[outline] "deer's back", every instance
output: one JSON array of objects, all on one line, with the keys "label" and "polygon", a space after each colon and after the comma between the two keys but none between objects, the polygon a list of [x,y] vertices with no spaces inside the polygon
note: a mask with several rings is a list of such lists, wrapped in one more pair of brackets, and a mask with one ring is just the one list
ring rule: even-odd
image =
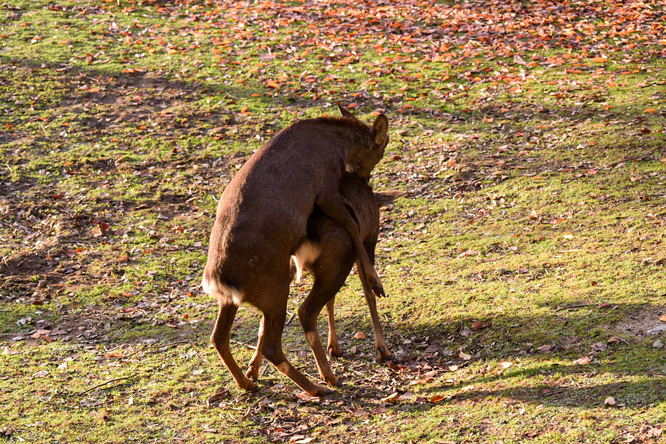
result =
[{"label": "deer's back", "polygon": [[[244,280],[248,275],[267,272],[278,264],[289,264],[289,257],[307,234],[307,221],[315,206],[315,202],[327,181],[340,181],[345,169],[345,144],[349,142],[344,134],[344,127],[334,120],[314,119],[299,122],[278,133],[249,159],[225,189],[218,204],[216,219],[211,234],[208,260],[204,274],[222,279],[226,276],[231,280]],[[233,277],[242,275],[243,279]]]}]

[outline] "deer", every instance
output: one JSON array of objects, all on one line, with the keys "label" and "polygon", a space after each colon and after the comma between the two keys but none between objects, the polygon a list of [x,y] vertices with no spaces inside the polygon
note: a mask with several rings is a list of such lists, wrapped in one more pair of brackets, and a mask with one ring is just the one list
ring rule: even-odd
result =
[{"label": "deer", "polygon": [[[325,304],[327,308],[328,332],[327,350],[331,356],[342,356],[336,331],[334,308],[336,296],[349,274],[354,263],[361,269],[349,233],[316,208],[308,221],[308,235],[292,257],[296,282],[300,280],[304,270],[313,274],[314,280],[311,291],[299,308],[298,315],[308,343],[312,349],[321,378],[334,387],[338,385],[338,380],[331,369],[320,341],[317,326],[317,319]],[[360,234],[369,257],[374,264],[375,249],[378,239],[380,224],[379,214],[380,208],[390,205],[397,198],[403,196],[406,192],[394,190],[374,192],[368,184],[352,174],[346,172],[341,183],[340,190],[346,204],[357,221]],[[386,343],[377,311],[375,295],[369,287],[367,281],[361,278],[362,287],[369,309],[374,333],[375,345],[381,361],[393,359]]]},{"label": "deer", "polygon": [[[316,208],[348,232],[358,259],[360,277],[376,296],[385,296],[384,289],[360,237],[359,228],[340,194],[340,184],[346,170],[367,183],[374,166],[382,159],[388,140],[388,118],[379,113],[372,126],[366,125],[345,108],[340,106],[341,117],[322,117],[298,121],[279,132],[250,157],[226,187],[219,200],[210,236],[207,260],[203,270],[202,285],[204,292],[217,298],[218,313],[211,337],[212,344],[239,387],[246,390],[255,390],[262,355],[308,394],[318,396],[330,393],[329,388],[312,383],[287,360],[282,349],[282,339],[291,279],[290,260],[307,235],[307,222]],[[230,351],[230,331],[240,303],[249,303],[262,313],[256,350],[246,373],[242,372]]]}]

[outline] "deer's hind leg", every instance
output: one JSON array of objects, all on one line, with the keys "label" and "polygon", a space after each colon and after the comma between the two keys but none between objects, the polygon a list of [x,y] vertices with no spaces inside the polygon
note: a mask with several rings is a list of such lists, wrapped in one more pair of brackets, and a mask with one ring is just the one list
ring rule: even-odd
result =
[{"label": "deer's hind leg", "polygon": [[218,297],[219,308],[218,315],[211,337],[211,342],[217,351],[222,361],[232,375],[239,387],[246,390],[251,390],[256,388],[256,384],[247,378],[242,372],[231,353],[230,346],[230,332],[238,307],[233,300],[222,297]]},{"label": "deer's hind leg", "polygon": [[263,355],[262,354],[263,340],[265,329],[265,318],[263,315],[259,327],[258,340],[255,352],[251,360],[247,371],[246,376],[254,381],[258,381],[260,367],[262,362]]},{"label": "deer's hind leg", "polygon": [[330,355],[336,357],[342,356],[342,352],[336,330],[335,319],[335,313],[334,309],[335,305],[335,296],[326,304],[327,312],[328,328],[327,349]]},{"label": "deer's hind leg", "polygon": [[330,254],[337,251],[333,248],[323,251],[312,268],[314,275],[314,281],[312,289],[308,296],[299,308],[299,318],[305,334],[306,339],[312,350],[321,376],[326,382],[333,386],[338,385],[338,380],[332,371],[321,343],[317,327],[317,319],[323,307],[328,304],[329,312],[329,351],[334,343],[338,351],[337,336],[330,336],[335,334],[335,327],[331,308],[334,298],[344,283],[351,269],[354,259],[353,250],[349,249],[347,254]]},{"label": "deer's hind leg", "polygon": [[269,361],[282,373],[288,377],[311,396],[321,396],[331,392],[328,388],[313,383],[293,366],[287,359],[282,349],[282,335],[286,319],[286,313],[289,285],[288,273],[284,273],[286,278],[282,284],[273,287],[271,292],[264,295],[259,303],[255,304],[263,313],[262,325],[263,333],[261,340],[261,354]]}]

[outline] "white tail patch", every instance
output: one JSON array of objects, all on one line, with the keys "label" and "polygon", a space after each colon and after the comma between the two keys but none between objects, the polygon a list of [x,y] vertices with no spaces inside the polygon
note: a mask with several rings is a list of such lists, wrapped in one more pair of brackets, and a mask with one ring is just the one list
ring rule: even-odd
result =
[{"label": "white tail patch", "polygon": [[214,279],[210,279],[204,276],[202,280],[202,287],[205,293],[217,298],[220,299],[220,297],[231,298],[236,305],[241,305],[243,299],[240,291],[236,289],[223,284]]},{"label": "white tail patch", "polygon": [[314,263],[321,253],[321,247],[311,242],[305,241],[298,249],[292,257],[296,265],[296,275],[295,280],[297,283],[301,279],[304,269],[307,269],[310,265]]}]

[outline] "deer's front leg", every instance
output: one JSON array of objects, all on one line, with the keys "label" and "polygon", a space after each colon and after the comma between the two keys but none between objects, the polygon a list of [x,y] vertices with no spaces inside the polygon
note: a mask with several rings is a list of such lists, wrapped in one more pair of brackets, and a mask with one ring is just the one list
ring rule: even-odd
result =
[{"label": "deer's front leg", "polygon": [[361,239],[357,223],[354,219],[345,205],[342,197],[336,189],[334,193],[329,193],[318,198],[316,204],[324,214],[342,226],[351,236],[355,251],[357,257],[361,266],[361,270],[370,286],[371,290],[377,297],[386,296],[380,279],[370,259]]}]

